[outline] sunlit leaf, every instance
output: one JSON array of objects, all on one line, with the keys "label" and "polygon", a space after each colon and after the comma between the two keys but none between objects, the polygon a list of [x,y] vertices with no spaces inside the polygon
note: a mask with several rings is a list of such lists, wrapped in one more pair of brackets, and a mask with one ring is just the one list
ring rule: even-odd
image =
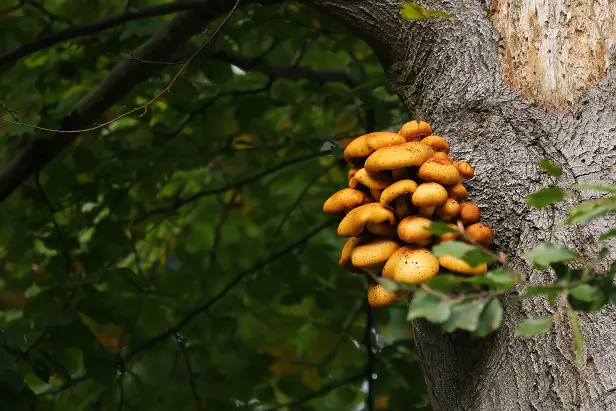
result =
[{"label": "sunlit leaf", "polygon": [[555,245],[549,242],[544,242],[529,252],[525,254],[525,258],[531,259],[533,267],[538,268],[547,268],[550,264],[557,263],[564,263],[579,260],[580,256],[579,254],[567,248]]},{"label": "sunlit leaf", "polygon": [[517,325],[515,333],[516,337],[530,337],[535,335],[542,334],[546,333],[550,328],[553,321],[552,317],[544,316],[536,316],[525,320]]}]

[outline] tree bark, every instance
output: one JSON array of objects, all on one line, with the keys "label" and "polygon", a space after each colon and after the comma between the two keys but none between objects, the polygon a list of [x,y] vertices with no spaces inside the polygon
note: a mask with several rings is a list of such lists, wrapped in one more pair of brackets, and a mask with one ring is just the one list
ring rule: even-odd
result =
[{"label": "tree bark", "polygon": [[[542,241],[550,241],[571,247],[591,257],[597,233],[608,230],[607,220],[584,227],[563,226],[567,206],[581,199],[578,195],[561,205],[542,209],[529,209],[524,200],[528,194],[555,182],[538,168],[538,159],[548,158],[564,167],[558,184],[614,182],[616,177],[616,84],[607,47],[614,43],[613,31],[590,33],[614,19],[615,9],[607,3],[581,15],[568,15],[569,11],[583,12],[568,0],[540,2],[518,0],[506,2],[430,1],[422,6],[446,11],[456,18],[406,21],[400,15],[401,0],[304,0],[309,4],[340,19],[375,49],[391,83],[408,109],[410,117],[430,121],[435,133],[450,140],[452,157],[469,161],[475,166],[476,177],[468,183],[471,199],[481,207],[482,219],[494,228],[496,250],[505,252],[513,267],[526,272],[531,283],[550,281],[551,273],[530,270],[521,255]],[[558,306],[555,324],[547,334],[526,340],[514,337],[515,326],[525,318],[554,311],[541,297],[507,307],[502,327],[493,337],[478,341],[460,333],[445,335],[436,327],[419,320],[412,324],[434,410],[440,411],[546,410],[616,410],[616,314],[613,306],[607,306],[598,314],[579,316],[585,344],[583,366],[577,367],[566,310]],[[550,49],[548,41],[558,44],[569,41],[571,47]],[[592,45],[586,55],[576,48]],[[560,65],[549,65],[554,57]]]}]

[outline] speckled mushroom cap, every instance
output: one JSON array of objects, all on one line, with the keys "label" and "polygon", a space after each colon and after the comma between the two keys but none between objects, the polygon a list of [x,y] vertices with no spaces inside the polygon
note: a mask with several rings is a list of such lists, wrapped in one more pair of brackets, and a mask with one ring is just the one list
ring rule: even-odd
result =
[{"label": "speckled mushroom cap", "polygon": [[406,167],[419,166],[429,158],[434,155],[434,150],[427,146],[416,142],[408,142],[403,144],[382,148],[377,150],[366,159],[364,166],[367,172],[371,173],[386,170],[392,170]]},{"label": "speckled mushroom cap", "polygon": [[465,232],[467,236],[470,240],[487,247],[492,244],[493,240],[493,233],[491,228],[487,224],[482,222],[477,223],[473,224],[466,227]]},{"label": "speckled mushroom cap", "polygon": [[356,172],[349,182],[349,186],[352,188],[356,188],[359,183],[371,189],[384,189],[394,182],[393,181],[388,173],[382,172],[368,173],[364,167]]},{"label": "speckled mushroom cap", "polygon": [[387,306],[399,299],[407,293],[401,292],[393,292],[388,290],[381,285],[374,282],[369,285],[367,296],[368,302],[371,307],[376,308],[382,308]]},{"label": "speckled mushroom cap", "polygon": [[435,182],[421,183],[412,195],[412,204],[419,207],[435,207],[445,203],[448,198],[447,192],[443,186]]},{"label": "speckled mushroom cap", "polygon": [[457,169],[459,173],[464,179],[469,180],[473,178],[474,176],[474,168],[467,162],[463,161],[459,161],[454,163],[454,165]]},{"label": "speckled mushroom cap", "polygon": [[389,208],[383,206],[379,203],[368,203],[355,208],[345,215],[345,216],[338,226],[337,233],[340,237],[352,237],[359,236],[363,230],[366,223],[375,223],[375,224],[387,222],[391,225],[395,225],[396,221],[393,211]]},{"label": "speckled mushroom cap", "polygon": [[460,178],[460,175],[456,167],[452,164],[448,163],[445,159],[433,157],[423,163],[419,168],[417,176],[425,181],[432,182],[436,182],[442,185],[454,185],[458,183]]},{"label": "speckled mushroom cap", "polygon": [[413,180],[406,179],[395,182],[384,189],[381,195],[380,201],[383,206],[387,205],[398,197],[407,194],[413,194],[419,185]]},{"label": "speckled mushroom cap", "polygon": [[401,220],[397,228],[397,232],[400,239],[408,243],[413,243],[423,245],[427,245],[432,235],[427,229],[431,226],[432,223],[430,219],[417,216],[409,216]]},{"label": "speckled mushroom cap", "polygon": [[458,184],[447,186],[446,189],[449,196],[450,197],[459,200],[464,200],[468,198],[468,192],[464,185],[460,183],[456,183]]},{"label": "speckled mushroom cap", "polygon": [[429,123],[423,121],[413,120],[404,124],[399,131],[398,134],[402,135],[407,141],[419,141],[420,137],[426,136],[432,133],[432,129]]},{"label": "speckled mushroom cap", "polygon": [[352,209],[363,204],[371,202],[370,197],[365,193],[352,188],[346,188],[336,192],[326,200],[323,206],[323,211],[328,214],[340,217],[344,216]]},{"label": "speckled mushroom cap", "polygon": [[451,158],[448,154],[444,152],[439,151],[435,153],[434,158],[439,158],[446,161],[449,164],[454,164],[453,160]]},{"label": "speckled mushroom cap", "polygon": [[352,265],[351,258],[351,252],[365,240],[360,237],[350,237],[346,241],[341,253],[341,256],[339,260],[339,265],[353,272],[358,273],[365,273],[361,269]]},{"label": "speckled mushroom cap", "polygon": [[397,249],[401,247],[400,243],[392,239],[382,238],[378,238],[365,243],[354,248],[351,253],[351,261],[353,266],[365,269],[368,269],[372,267],[378,267],[378,272],[385,263]]},{"label": "speckled mushroom cap", "polygon": [[344,157],[347,162],[357,165],[363,163],[368,156],[376,150],[385,147],[402,144],[406,141],[404,137],[396,133],[388,132],[374,132],[359,136],[350,142],[345,148],[344,153]]},{"label": "speckled mushroom cap", "polygon": [[465,226],[466,225],[472,224],[480,221],[480,211],[479,207],[475,204],[471,202],[464,202],[460,204],[460,211],[459,218]]},{"label": "speckled mushroom cap", "polygon": [[443,137],[439,136],[430,135],[422,139],[420,143],[431,147],[435,151],[441,151],[449,154],[450,147],[448,142]]},{"label": "speckled mushroom cap", "polygon": [[462,274],[471,275],[479,275],[487,273],[487,264],[484,263],[476,267],[473,267],[461,259],[459,259],[447,254],[437,258],[440,265],[450,271]]},{"label": "speckled mushroom cap", "polygon": [[405,246],[398,249],[390,258],[385,265],[382,275],[395,281],[404,282],[414,284],[419,284],[433,278],[439,271],[439,263],[437,258],[429,251],[424,248]]},{"label": "speckled mushroom cap", "polygon": [[435,208],[435,214],[440,217],[445,219],[458,216],[460,212],[460,205],[455,199],[449,198],[445,203]]}]

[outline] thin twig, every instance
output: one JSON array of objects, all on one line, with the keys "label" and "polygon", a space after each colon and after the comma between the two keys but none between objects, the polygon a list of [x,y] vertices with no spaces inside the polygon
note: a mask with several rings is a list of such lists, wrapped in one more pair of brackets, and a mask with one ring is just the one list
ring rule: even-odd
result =
[{"label": "thin twig", "polygon": [[196,378],[189,358],[185,350],[185,347],[182,341],[180,336],[176,333],[174,333],[174,337],[179,348],[182,356],[185,362],[185,365],[188,372],[189,378],[189,384],[194,398],[197,411],[202,411],[202,401],[199,395],[195,380]]},{"label": "thin twig", "polygon": [[[366,350],[366,365],[364,373],[368,385],[365,398],[366,408],[367,411],[374,411],[374,406],[373,391],[374,381],[373,377],[375,364],[375,354],[372,347],[371,340],[373,325],[373,313],[372,308],[366,301],[366,325],[363,340],[363,344]],[[371,281],[369,277],[367,277],[367,284],[369,285]]]},{"label": "thin twig", "polygon": [[[148,111],[148,107],[160,98],[164,93],[168,92],[183,73],[195,57],[210,45],[222,28],[229,20],[236,10],[242,0],[236,0],[234,5],[218,27],[209,38],[209,39],[200,46],[186,61],[165,88],[158,93],[146,103],[127,111],[120,115],[110,120],[92,127],[78,130],[61,130],[25,124],[20,122],[0,118],[1,121],[26,127],[39,130],[60,133],[81,133],[93,131],[107,126],[129,115],[136,113],[135,118],[143,117]],[[0,62],[1,65],[1,57]]]}]

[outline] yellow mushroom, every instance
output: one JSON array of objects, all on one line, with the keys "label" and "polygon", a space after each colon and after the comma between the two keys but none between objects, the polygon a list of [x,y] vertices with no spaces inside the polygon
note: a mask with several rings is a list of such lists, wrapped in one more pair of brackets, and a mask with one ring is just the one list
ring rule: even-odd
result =
[{"label": "yellow mushroom", "polygon": [[440,236],[440,241],[444,242],[445,241],[455,240],[459,238],[460,237],[460,233],[459,228],[456,224],[450,224],[452,223],[448,224],[449,227],[456,231],[455,233],[447,233]]},{"label": "yellow mushroom", "polygon": [[462,183],[459,183],[454,185],[446,186],[447,194],[448,192],[449,197],[453,198],[457,200],[464,200],[468,198],[468,192],[467,190]]},{"label": "yellow mushroom", "polygon": [[376,150],[385,147],[401,144],[406,141],[402,136],[396,133],[388,132],[374,132],[359,136],[353,140],[346,146],[343,154],[346,161],[352,164],[359,165],[363,163],[368,156]]},{"label": "yellow mushroom", "polygon": [[351,253],[351,261],[353,266],[363,269],[365,272],[372,273],[380,272],[383,268],[386,262],[397,249],[401,247],[401,244],[395,240],[383,238],[378,238],[365,243],[354,248]]},{"label": "yellow mushroom", "polygon": [[419,215],[425,217],[431,217],[434,211],[435,207],[440,205],[446,202],[448,198],[447,192],[443,186],[434,182],[427,182],[419,185],[412,196],[412,201],[413,205],[420,207],[419,211]]},{"label": "yellow mushroom", "polygon": [[351,261],[351,252],[365,240],[360,237],[350,237],[346,241],[341,253],[341,256],[339,260],[339,265],[348,270],[355,273],[365,273],[360,268],[354,267]]},{"label": "yellow mushroom", "polygon": [[402,135],[407,141],[419,141],[421,137],[431,134],[432,130],[430,124],[424,121],[413,120],[404,124],[399,131],[398,134]]},{"label": "yellow mushroom", "polygon": [[379,237],[391,238],[396,239],[398,238],[397,231],[397,227],[386,222],[384,223],[379,223],[375,224],[371,223],[365,223],[365,230],[374,236]]},{"label": "yellow mushroom", "polygon": [[372,189],[384,189],[394,182],[393,181],[388,173],[384,172],[380,172],[368,173],[364,167],[356,172],[354,176],[350,179],[349,186],[352,188],[356,188],[359,183],[366,187]]},{"label": "yellow mushroom", "polygon": [[421,140],[421,144],[431,147],[435,151],[440,151],[445,153],[449,153],[450,147],[448,142],[443,137],[431,135],[426,137]]},{"label": "yellow mushroom", "polygon": [[381,308],[385,307],[398,300],[408,293],[404,292],[393,292],[388,290],[381,285],[373,282],[369,286],[367,296],[368,302],[371,307],[376,308]]},{"label": "yellow mushroom", "polygon": [[466,236],[472,241],[487,247],[492,244],[493,240],[493,233],[491,228],[485,223],[481,222],[467,226],[465,230]]},{"label": "yellow mushroom", "polygon": [[459,183],[460,182],[461,183],[465,180],[469,180],[473,178],[474,176],[474,168],[468,163],[464,161],[459,161],[455,163],[454,164],[460,175]]},{"label": "yellow mushroom", "polygon": [[446,269],[457,273],[469,275],[479,275],[487,273],[487,264],[483,263],[476,267],[473,267],[461,259],[459,259],[450,255],[446,254],[438,258],[439,264]]},{"label": "yellow mushroom", "polygon": [[434,158],[439,158],[444,160],[449,164],[454,164],[454,163],[450,156],[444,152],[443,152],[440,151],[435,153]]},{"label": "yellow mushroom", "polygon": [[408,243],[413,243],[425,246],[429,244],[431,239],[432,234],[427,230],[431,225],[432,223],[430,219],[418,216],[409,216],[400,221],[397,227],[398,238]]},{"label": "yellow mushroom", "polygon": [[385,147],[377,150],[366,159],[364,166],[367,172],[372,173],[379,171],[392,170],[406,167],[421,166],[426,160],[434,155],[434,151],[429,147],[420,143],[414,142],[409,142],[389,147]]},{"label": "yellow mushroom", "polygon": [[376,202],[379,202],[382,194],[383,190],[379,189],[371,189],[369,190],[372,197]]},{"label": "yellow mushroom", "polygon": [[385,265],[382,276],[400,282],[404,282],[414,284],[420,284],[434,277],[439,272],[439,263],[437,258],[429,251],[423,248],[408,246],[403,246],[396,251],[389,259]]},{"label": "yellow mushroom", "polygon": [[457,169],[454,165],[449,163],[445,159],[434,157],[429,159],[420,166],[417,174],[422,180],[430,182],[436,182],[442,185],[453,185],[459,182],[460,175]]},{"label": "yellow mushroom", "polygon": [[360,168],[356,167],[352,167],[348,172],[348,179],[349,183],[352,178]]},{"label": "yellow mushroom", "polygon": [[370,203],[371,201],[370,197],[364,192],[351,188],[346,188],[336,192],[326,200],[323,206],[323,210],[325,213],[339,217],[342,217],[347,214],[350,210],[363,204]]},{"label": "yellow mushroom", "polygon": [[467,225],[479,222],[480,218],[480,211],[479,207],[475,204],[471,202],[464,202],[460,204],[460,211],[459,218],[461,222],[465,225]]},{"label": "yellow mushroom", "polygon": [[368,203],[354,208],[348,213],[345,216],[338,226],[337,233],[340,237],[355,237],[360,235],[364,228],[364,224],[371,223],[375,224],[389,222],[390,225],[395,225],[396,221],[395,215],[391,209],[383,206],[379,203]]},{"label": "yellow mushroom", "polygon": [[446,221],[450,221],[454,217],[458,216],[460,212],[460,205],[455,199],[449,198],[445,203],[435,208],[435,213],[441,220]]}]

